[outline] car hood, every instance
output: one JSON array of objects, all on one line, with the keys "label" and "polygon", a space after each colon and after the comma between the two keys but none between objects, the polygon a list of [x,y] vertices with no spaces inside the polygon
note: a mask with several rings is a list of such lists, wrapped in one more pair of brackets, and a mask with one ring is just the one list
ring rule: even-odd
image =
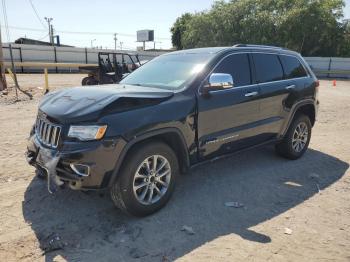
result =
[{"label": "car hood", "polygon": [[87,121],[96,121],[102,114],[106,114],[114,112],[120,112],[132,110],[136,108],[153,105],[161,102],[171,97],[174,93],[171,91],[158,88],[139,86],[113,84],[111,85],[89,86],[69,88],[49,93],[42,99],[39,106],[39,110],[51,118],[62,123],[80,122]]}]

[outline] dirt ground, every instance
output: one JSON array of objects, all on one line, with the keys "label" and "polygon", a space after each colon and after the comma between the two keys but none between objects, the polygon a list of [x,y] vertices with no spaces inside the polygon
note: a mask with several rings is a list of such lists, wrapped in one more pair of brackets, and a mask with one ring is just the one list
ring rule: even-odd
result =
[{"label": "dirt ground", "polygon": [[[318,121],[313,130],[310,148],[301,160],[289,161],[275,155],[272,147],[257,149],[195,168],[179,179],[175,193],[166,207],[154,215],[144,218],[129,217],[114,208],[108,194],[78,192],[65,189],[51,195],[47,191],[45,182],[34,177],[34,169],[27,164],[24,157],[27,136],[35,118],[38,102],[41,96],[44,79],[42,75],[19,75],[19,81],[22,88],[34,94],[34,99],[30,100],[20,93],[20,102],[14,103],[14,90],[0,97],[0,261],[193,261],[350,261],[350,174],[349,170],[350,154],[350,81],[338,81],[335,89],[329,81],[321,81],[320,92],[321,104]],[[50,75],[50,84],[53,88],[79,85],[83,75]],[[224,206],[231,201],[242,203],[243,207],[238,208]],[[183,226],[192,227],[194,235],[181,230]],[[48,252],[53,247],[59,247],[59,250]]]}]

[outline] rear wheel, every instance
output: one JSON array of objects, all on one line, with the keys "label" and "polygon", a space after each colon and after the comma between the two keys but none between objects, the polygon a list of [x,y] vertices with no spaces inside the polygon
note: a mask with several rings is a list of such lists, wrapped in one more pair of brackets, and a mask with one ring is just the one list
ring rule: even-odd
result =
[{"label": "rear wheel", "polygon": [[310,141],[311,135],[312,126],[309,117],[305,115],[296,116],[288,130],[282,142],[276,145],[276,152],[280,155],[286,158],[294,160],[300,158],[304,154],[308,147]]},{"label": "rear wheel", "polygon": [[89,76],[82,79],[82,86],[91,85],[98,85],[98,81],[93,77],[91,76]]},{"label": "rear wheel", "polygon": [[163,207],[168,201],[174,189],[176,180],[178,173],[178,163],[176,155],[170,147],[163,143],[159,142],[149,142],[151,143],[142,144],[130,152],[127,157],[126,161],[117,180],[111,188],[111,198],[116,206],[126,212],[138,216],[145,216],[154,213]]}]

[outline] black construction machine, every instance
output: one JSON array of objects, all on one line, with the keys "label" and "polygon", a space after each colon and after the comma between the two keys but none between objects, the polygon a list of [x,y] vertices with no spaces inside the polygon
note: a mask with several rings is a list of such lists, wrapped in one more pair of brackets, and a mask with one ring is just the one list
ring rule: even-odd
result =
[{"label": "black construction machine", "polygon": [[128,74],[135,70],[142,65],[139,59],[138,54],[122,53],[98,52],[98,66],[85,66],[79,67],[80,72],[86,73],[89,75],[82,79],[82,86],[89,85],[108,84],[117,83],[124,77]]}]

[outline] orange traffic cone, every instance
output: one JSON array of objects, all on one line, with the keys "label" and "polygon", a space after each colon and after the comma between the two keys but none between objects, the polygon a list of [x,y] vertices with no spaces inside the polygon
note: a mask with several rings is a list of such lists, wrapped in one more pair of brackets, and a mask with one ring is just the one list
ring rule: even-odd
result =
[{"label": "orange traffic cone", "polygon": [[336,80],[333,80],[333,87],[336,87]]}]

